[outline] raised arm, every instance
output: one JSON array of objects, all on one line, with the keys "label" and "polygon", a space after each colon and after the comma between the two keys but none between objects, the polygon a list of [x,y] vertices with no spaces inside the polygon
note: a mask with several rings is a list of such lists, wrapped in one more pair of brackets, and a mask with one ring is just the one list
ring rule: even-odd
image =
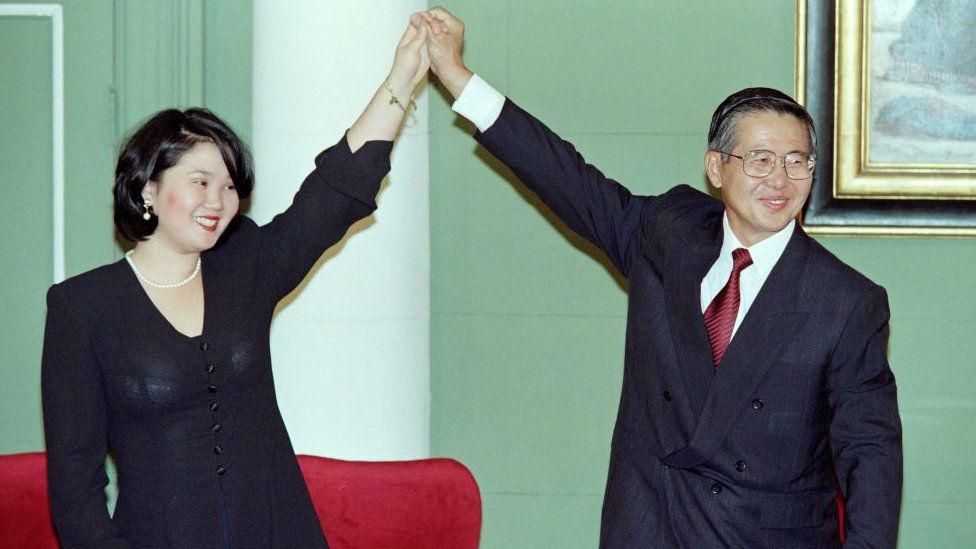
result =
[{"label": "raised arm", "polygon": [[654,200],[633,195],[628,189],[606,176],[582,157],[571,143],[564,140],[539,121],[505,98],[467,68],[461,56],[461,46],[465,29],[461,21],[442,8],[435,8],[413,19],[412,23],[429,29],[430,37],[428,41],[432,70],[451,94],[457,99],[453,108],[474,123],[480,129],[474,138],[514,172],[568,227],[602,249],[623,275],[627,276],[640,245],[644,215]]},{"label": "raised arm", "polygon": [[323,253],[342,238],[353,223],[371,214],[376,208],[375,198],[382,180],[389,171],[392,141],[398,132],[406,113],[413,110],[412,97],[414,90],[429,68],[429,60],[426,49],[427,30],[408,26],[397,46],[392,67],[389,74],[379,86],[364,110],[340,141],[316,157],[314,170],[306,177],[289,208],[257,231],[261,271],[267,279],[272,298],[279,299],[291,291],[304,277]]},{"label": "raised arm", "polygon": [[412,96],[417,85],[426,74],[430,65],[426,44],[428,36],[428,29],[408,25],[396,49],[393,65],[389,74],[382,84],[378,87],[371,100],[359,117],[348,130],[347,137],[350,149],[354,154],[366,141],[377,140],[391,141],[399,131],[405,112],[411,109]]}]

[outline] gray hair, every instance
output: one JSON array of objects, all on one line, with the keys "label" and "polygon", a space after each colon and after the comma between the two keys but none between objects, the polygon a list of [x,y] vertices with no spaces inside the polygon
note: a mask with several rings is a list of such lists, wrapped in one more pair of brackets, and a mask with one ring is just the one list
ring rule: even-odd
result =
[{"label": "gray hair", "polygon": [[[783,92],[769,88],[758,87],[744,89],[729,96],[718,106],[712,117],[708,135],[708,151],[730,152],[737,144],[738,137],[737,126],[739,120],[749,113],[770,112],[792,115],[804,123],[808,132],[811,153],[815,152],[817,144],[815,127],[812,118],[805,108]],[[728,162],[730,158],[727,154],[723,154],[723,161]]]}]

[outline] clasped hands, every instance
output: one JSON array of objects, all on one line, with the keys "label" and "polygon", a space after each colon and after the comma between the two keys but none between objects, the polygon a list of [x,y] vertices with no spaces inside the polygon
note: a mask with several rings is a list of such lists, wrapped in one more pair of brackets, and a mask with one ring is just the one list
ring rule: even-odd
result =
[{"label": "clasped hands", "polygon": [[465,65],[461,56],[461,51],[464,35],[464,23],[442,7],[436,7],[429,10],[412,14],[406,30],[398,45],[393,65],[388,81],[396,90],[411,91],[429,69],[433,72],[452,95],[456,98],[464,88],[472,74]]}]

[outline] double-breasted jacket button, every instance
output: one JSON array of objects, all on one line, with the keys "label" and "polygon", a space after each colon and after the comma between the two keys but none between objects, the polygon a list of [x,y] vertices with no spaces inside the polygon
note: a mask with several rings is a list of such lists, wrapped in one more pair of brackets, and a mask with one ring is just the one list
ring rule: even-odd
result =
[{"label": "double-breasted jacket button", "polygon": [[746,469],[746,465],[744,461],[740,460],[736,462],[735,467],[737,471],[741,473],[742,472]]},{"label": "double-breasted jacket button", "polygon": [[221,424],[217,423],[214,423],[212,427],[212,431],[215,432],[215,433],[220,431],[221,429]]},{"label": "double-breasted jacket button", "polygon": [[212,402],[210,406],[210,410],[213,412],[215,412],[219,410],[219,403],[215,402]]},{"label": "double-breasted jacket button", "polygon": [[672,394],[667,390],[666,389],[663,393],[663,398],[668,402],[672,401]]},{"label": "double-breasted jacket button", "polygon": [[226,469],[224,466],[218,466],[216,469],[216,474],[219,476],[225,475]]},{"label": "double-breasted jacket button", "polygon": [[222,450],[221,446],[217,445],[214,445],[213,450],[216,455],[218,455],[222,454]]},{"label": "double-breasted jacket button", "polygon": [[212,374],[215,370],[215,365],[212,363],[211,363],[207,365],[207,372],[208,374]]},{"label": "double-breasted jacket button", "polygon": [[218,388],[214,385],[208,385],[207,390],[211,393],[216,393],[218,390]]},{"label": "double-breasted jacket button", "polygon": [[207,342],[205,341],[204,341],[200,343],[200,349],[205,352],[208,350],[209,346]]},{"label": "double-breasted jacket button", "polygon": [[755,410],[759,410],[763,408],[764,404],[763,400],[757,398],[752,401],[752,406]]},{"label": "double-breasted jacket button", "polygon": [[721,484],[717,483],[713,483],[710,488],[710,491],[714,494],[718,494],[722,492],[723,488]]}]

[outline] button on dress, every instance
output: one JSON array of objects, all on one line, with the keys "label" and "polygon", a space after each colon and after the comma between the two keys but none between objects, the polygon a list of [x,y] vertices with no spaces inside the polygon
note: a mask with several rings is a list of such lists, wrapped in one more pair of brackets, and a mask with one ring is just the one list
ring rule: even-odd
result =
[{"label": "button on dress", "polygon": [[[389,170],[390,141],[370,141],[353,154],[345,139],[316,157],[316,168],[304,181],[291,206],[263,227],[239,215],[215,247],[201,254],[205,308],[203,333],[190,338],[177,331],[154,306],[124,259],[51,286],[42,360],[42,391],[52,518],[63,547],[211,548],[310,548],[327,546],[278,407],[273,384],[269,343],[270,326],[276,303],[298,285],[325,250],[344,236],[351,224],[373,212],[380,182]],[[118,470],[119,493],[114,517],[106,511],[104,459],[111,450]]]}]

